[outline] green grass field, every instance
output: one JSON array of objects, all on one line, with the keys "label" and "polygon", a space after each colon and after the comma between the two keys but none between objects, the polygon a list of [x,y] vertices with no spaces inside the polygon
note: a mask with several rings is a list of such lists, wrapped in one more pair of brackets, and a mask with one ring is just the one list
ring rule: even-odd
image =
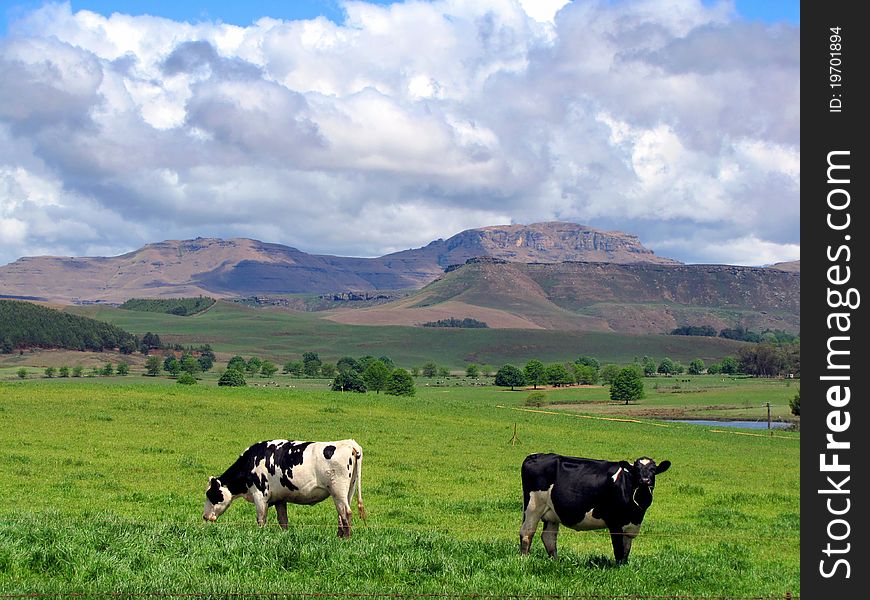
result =
[{"label": "green grass field", "polygon": [[[600,387],[547,391],[548,397],[568,406],[540,413],[520,411],[529,392],[489,388],[420,386],[416,398],[333,393],[314,381],[303,387],[224,389],[207,380],[193,387],[137,376],[117,379],[0,381],[0,594],[80,593],[331,594],[426,594],[520,596],[780,598],[799,595],[799,432],[777,432],[775,436],[722,435],[703,427],[640,419],[639,423],[575,417],[603,414],[586,408],[600,407]],[[538,537],[528,558],[517,555],[522,500],[518,468],[526,454],[547,451],[587,457],[632,460],[642,455],[671,460],[674,466],[657,480],[656,495],[627,566],[615,567],[607,534],[561,530],[559,561],[548,560]],[[217,523],[204,523],[201,518],[207,475],[220,474],[246,446],[258,440],[280,438],[329,440],[353,437],[364,446],[363,496],[370,516],[365,524],[357,521],[350,541],[338,540],[332,502],[290,508],[290,530],[279,530],[273,511],[265,528],[256,527],[253,506],[239,499]],[[651,393],[633,409],[658,403],[740,404],[743,397],[780,404],[794,392],[781,381],[757,388],[749,381],[706,382],[707,391],[679,394]]]},{"label": "green grass field", "polygon": [[188,317],[114,309],[106,307],[71,307],[66,310],[108,322],[140,336],[149,331],[159,334],[164,342],[190,344],[210,343],[216,351],[256,355],[280,363],[299,358],[304,351],[317,351],[323,359],[334,362],[342,356],[388,355],[403,367],[418,366],[429,360],[453,368],[462,368],[470,362],[500,366],[509,362],[521,365],[533,357],[548,362],[572,360],[581,355],[596,356],[601,362],[628,363],[646,354],[660,360],[666,356],[686,363],[697,357],[709,363],[737,353],[742,343],[720,338],[544,330],[433,328],[390,326],[360,326],[341,324],[324,319],[316,313],[293,312],[279,309],[256,309],[220,301],[206,312]]}]

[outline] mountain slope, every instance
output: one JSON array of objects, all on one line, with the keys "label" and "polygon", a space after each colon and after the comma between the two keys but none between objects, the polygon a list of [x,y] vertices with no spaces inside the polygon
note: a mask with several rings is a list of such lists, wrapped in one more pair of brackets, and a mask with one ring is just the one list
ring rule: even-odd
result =
[{"label": "mountain slope", "polygon": [[493,261],[471,261],[466,265],[451,271],[407,299],[368,309],[331,312],[328,318],[339,322],[359,324],[416,324],[437,318],[477,318],[492,327],[509,327],[637,333],[666,333],[682,325],[709,325],[717,329],[739,326],[754,330],[775,329],[797,332],[800,326],[800,273],[775,269],[713,265],[681,265],[617,264],[582,262],[522,264]]},{"label": "mountain slope", "polygon": [[528,225],[499,226],[464,231],[446,240],[437,240],[424,247],[395,253],[377,258],[357,258],[309,254],[291,247],[241,238],[227,240],[210,238],[156,243],[117,257],[74,258],[68,257],[26,257],[0,268],[0,296],[29,297],[60,302],[122,302],[133,297],[171,297],[205,295],[224,298],[241,296],[409,289],[418,289],[441,275],[446,266],[463,263],[470,257],[489,256],[518,262],[574,260],[667,264],[680,264],[675,261],[658,257],[640,244],[636,237],[618,232],[603,232],[576,224],[553,222]]}]

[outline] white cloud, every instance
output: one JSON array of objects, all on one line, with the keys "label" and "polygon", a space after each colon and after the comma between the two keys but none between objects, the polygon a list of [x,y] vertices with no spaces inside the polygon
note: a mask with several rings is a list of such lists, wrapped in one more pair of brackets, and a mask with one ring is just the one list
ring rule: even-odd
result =
[{"label": "white cloud", "polygon": [[368,256],[422,244],[468,227],[561,218],[636,233],[659,253],[690,261],[770,263],[793,256],[799,245],[799,33],[796,28],[750,24],[734,19],[731,3],[708,4],[697,0],[646,0],[619,3],[440,0],[379,5],[346,1],[347,22],[260,20],[248,27],[205,22],[192,25],[161,18],[71,11],[69,4],[46,5],[15,24],[0,45],[0,211],[4,236],[0,264],[37,251],[75,254],[101,247],[128,251],[146,242],[194,236],[250,236],[314,251]]}]

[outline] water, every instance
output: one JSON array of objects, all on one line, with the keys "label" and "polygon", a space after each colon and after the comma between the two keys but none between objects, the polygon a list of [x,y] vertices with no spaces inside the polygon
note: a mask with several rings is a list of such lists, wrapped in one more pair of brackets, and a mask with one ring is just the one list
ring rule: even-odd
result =
[{"label": "water", "polygon": [[[729,427],[734,427],[767,430],[767,421],[725,421],[709,420],[687,419],[673,419],[672,421],[676,422],[708,426]],[[771,429],[782,429],[788,427],[790,424],[786,422],[771,421]]]}]

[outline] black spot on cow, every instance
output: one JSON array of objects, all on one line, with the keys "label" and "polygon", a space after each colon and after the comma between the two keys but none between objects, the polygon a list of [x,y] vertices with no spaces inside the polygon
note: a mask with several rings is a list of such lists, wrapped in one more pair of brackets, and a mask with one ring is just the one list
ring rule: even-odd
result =
[{"label": "black spot on cow", "polygon": [[216,505],[220,503],[224,500],[224,496],[222,491],[220,489],[220,484],[218,479],[214,478],[210,478],[210,482],[209,487],[206,493],[208,499],[211,503]]},{"label": "black spot on cow", "polygon": [[331,459],[336,449],[336,447],[332,445],[326,445],[323,450],[323,454],[326,459]]}]

